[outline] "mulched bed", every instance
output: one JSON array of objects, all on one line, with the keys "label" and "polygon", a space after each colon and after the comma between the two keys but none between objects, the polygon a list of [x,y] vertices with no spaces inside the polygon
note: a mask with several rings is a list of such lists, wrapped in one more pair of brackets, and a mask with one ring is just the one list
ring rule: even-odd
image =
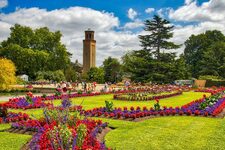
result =
[{"label": "mulched bed", "polygon": [[215,117],[218,118],[222,118],[223,119],[225,115],[225,109],[222,109],[224,110]]},{"label": "mulched bed", "polygon": [[28,131],[24,129],[21,129],[11,128],[4,131],[7,132],[19,134],[33,135],[37,132],[32,131]]},{"label": "mulched bed", "polygon": [[103,129],[102,129],[101,133],[98,133],[97,138],[98,141],[103,142],[104,142],[104,138],[108,132],[109,132],[114,129],[111,129],[113,128],[107,127]]}]

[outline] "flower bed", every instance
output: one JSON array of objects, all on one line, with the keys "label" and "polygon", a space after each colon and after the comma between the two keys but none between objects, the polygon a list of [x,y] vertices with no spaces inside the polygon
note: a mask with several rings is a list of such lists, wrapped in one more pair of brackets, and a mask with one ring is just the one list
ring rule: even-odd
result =
[{"label": "flower bed", "polygon": [[132,101],[145,101],[158,99],[162,99],[171,97],[180,95],[183,93],[179,91],[178,92],[166,94],[151,96],[153,95],[149,96],[148,93],[137,93],[133,94],[135,93],[129,94],[116,94],[112,97],[116,100]]},{"label": "flower bed", "polygon": [[49,103],[45,103],[41,100],[43,99],[39,97],[32,97],[31,100],[33,102],[28,102],[26,98],[25,97],[21,97],[19,98],[13,98],[8,101],[10,102],[6,102],[1,104],[2,106],[3,107],[17,109],[29,109],[40,108],[48,106],[52,105]]},{"label": "flower bed", "polygon": [[[176,107],[174,108],[170,107],[166,107],[160,108],[158,99],[157,102],[154,106],[155,108],[151,107],[152,108],[143,107],[142,110],[139,106],[135,108],[131,106],[129,110],[127,107],[119,108],[114,108],[114,109],[110,111],[105,107],[95,108],[91,110],[87,110],[82,113],[86,116],[93,117],[105,117],[109,118],[126,119],[133,119],[145,117],[150,116],[159,116],[180,115],[186,115],[191,116],[189,115],[202,116],[217,116],[225,107],[225,97],[223,97],[224,93],[222,92],[223,93],[218,93],[208,98],[204,95],[204,97],[200,99],[191,102],[181,107]],[[208,106],[203,107],[202,108],[202,104],[206,104]]]},{"label": "flower bed", "polygon": [[195,90],[195,92],[201,92],[208,93],[215,94],[219,92],[225,91],[225,87],[223,87],[217,88],[214,87],[210,88],[206,88],[202,89],[202,88]]},{"label": "flower bed", "polygon": [[22,112],[16,113],[10,112],[5,116],[7,117],[0,117],[0,125],[2,123],[6,123],[15,122],[27,120],[29,119],[29,115],[25,113],[20,113]]},{"label": "flower bed", "polygon": [[[86,150],[92,149],[101,150],[107,150],[105,144],[97,140],[97,135],[101,130],[107,126],[107,123],[103,123],[99,120],[83,119],[80,115],[80,111],[82,111],[82,106],[75,106],[71,107],[71,102],[68,98],[64,97],[61,106],[44,108],[44,115],[45,117],[38,120],[31,120],[31,119],[24,121],[20,121],[12,124],[12,128],[17,129],[21,129],[23,130],[36,132],[32,139],[29,143],[29,147],[27,149],[35,150],[39,149],[40,150],[56,150],[54,149],[60,150],[64,150],[62,149],[69,150],[69,149],[76,150],[81,150],[79,149]],[[73,114],[68,112],[73,111]]]}]

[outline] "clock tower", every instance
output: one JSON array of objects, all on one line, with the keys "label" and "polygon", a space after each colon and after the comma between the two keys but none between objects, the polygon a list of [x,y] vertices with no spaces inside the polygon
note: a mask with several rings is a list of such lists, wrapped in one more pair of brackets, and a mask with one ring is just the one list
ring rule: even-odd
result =
[{"label": "clock tower", "polygon": [[85,31],[85,39],[83,41],[83,73],[87,73],[90,69],[91,67],[95,67],[96,65],[96,40],[94,40],[94,31],[90,30],[92,29],[87,29],[89,30]]}]

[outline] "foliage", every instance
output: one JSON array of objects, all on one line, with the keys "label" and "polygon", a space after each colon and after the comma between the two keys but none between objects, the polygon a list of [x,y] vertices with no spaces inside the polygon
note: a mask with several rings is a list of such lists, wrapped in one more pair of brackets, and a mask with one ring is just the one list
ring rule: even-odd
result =
[{"label": "foliage", "polygon": [[[198,75],[208,75],[219,76],[223,78],[225,77],[224,73],[225,69],[225,41],[224,39],[224,42],[220,42],[212,43],[212,44],[209,48],[204,50],[203,55],[201,60],[199,60],[199,64],[200,69],[198,73],[200,74]],[[225,37],[223,38],[225,39]]]},{"label": "foliage", "polygon": [[27,82],[22,79],[20,78],[22,77],[17,76],[16,79],[16,84],[23,85],[27,83]]},{"label": "foliage", "polygon": [[51,71],[61,70],[65,70],[70,62],[69,57],[70,54],[66,51],[66,47],[60,42],[62,35],[59,31],[53,32],[49,31],[48,27],[44,27],[37,29],[33,30],[29,27],[18,25],[20,24],[14,24],[16,25],[10,28],[11,32],[9,37],[1,43],[2,48],[1,56],[11,59],[15,64],[17,68],[17,74],[28,74],[33,80],[35,76],[35,72],[42,71],[53,70]]},{"label": "foliage", "polygon": [[221,81],[222,79],[218,76],[206,75],[202,75],[204,76],[199,76],[199,79],[202,80],[208,80]]},{"label": "foliage", "polygon": [[185,62],[189,65],[191,70],[192,76],[196,78],[201,75],[211,75],[218,76],[218,75],[222,76],[221,71],[223,71],[224,61],[224,56],[225,38],[223,34],[219,31],[215,30],[211,31],[207,31],[204,33],[198,35],[194,35],[190,36],[188,40],[185,41],[185,45],[184,54]]},{"label": "foliage", "polygon": [[154,108],[157,112],[158,111],[160,110],[160,106],[159,101],[160,100],[156,99],[156,103],[154,104]]},{"label": "foliage", "polygon": [[21,75],[22,74],[26,74],[30,77],[32,78],[34,77],[36,72],[45,70],[49,60],[49,54],[44,51],[40,51],[27,48],[22,48],[21,46],[14,44],[10,44],[1,51],[0,55],[6,58],[11,60],[15,63],[17,70],[17,74]]},{"label": "foliage", "polygon": [[127,72],[131,79],[132,80],[136,82],[149,82],[149,81],[161,83],[170,83],[178,79],[185,79],[190,77],[190,75],[187,68],[185,64],[182,55],[180,58],[176,59],[176,55],[173,53],[160,53],[160,61],[154,59],[150,53],[144,50],[138,50],[140,51],[135,51],[129,52],[123,56],[122,60],[123,60],[124,71]]},{"label": "foliage", "polygon": [[123,68],[126,73],[131,79],[132,81],[139,82],[146,82],[167,83],[171,83],[175,80],[182,79],[190,78],[190,74],[188,73],[188,69],[184,61],[183,56],[180,56],[180,58],[176,58],[176,53],[168,52],[164,53],[164,50],[175,49],[179,48],[179,45],[174,44],[174,43],[169,41],[173,36],[172,30],[173,28],[167,20],[155,15],[152,20],[145,20],[145,26],[144,30],[148,32],[148,34],[139,36],[141,44],[143,49],[129,52],[122,57],[123,63]]},{"label": "foliage", "polygon": [[50,80],[59,82],[61,81],[65,81],[65,79],[66,81],[65,76],[62,70],[57,70],[55,71],[44,71],[40,72],[42,71],[37,72],[37,76],[36,80],[40,80],[42,79],[47,80],[51,81]]},{"label": "foliage", "polygon": [[0,58],[0,65],[1,63],[0,68],[0,89],[4,89],[9,87],[8,86],[11,84],[14,84],[16,81],[15,73],[16,69],[15,66],[11,60]]},{"label": "foliage", "polygon": [[210,97],[205,97],[204,101],[200,104],[199,108],[202,110],[203,110],[207,107],[212,106],[218,101],[218,99],[222,98],[222,95],[225,93],[220,94],[222,93],[218,93],[218,94],[213,95]]},{"label": "foliage", "polygon": [[111,112],[113,109],[113,102],[105,101],[105,104],[107,112]]},{"label": "foliage", "polygon": [[65,73],[65,77],[67,81],[72,81],[73,82],[77,81],[78,77],[78,73],[77,72],[72,65],[69,65],[66,69],[64,75]]},{"label": "foliage", "polygon": [[77,129],[77,134],[76,145],[81,148],[82,145],[84,141],[85,135],[86,137],[87,130],[86,126],[84,124],[80,124]]},{"label": "foliage", "polygon": [[141,45],[144,49],[145,50],[150,51],[154,50],[154,53],[158,60],[160,59],[160,50],[163,49],[165,50],[170,49],[174,49],[179,48],[179,46],[168,40],[173,37],[173,33],[171,32],[174,27],[175,26],[171,26],[169,21],[160,17],[156,15],[155,14],[152,20],[147,20],[144,22],[145,26],[144,30],[151,34],[145,35],[141,35],[139,36],[141,44]]},{"label": "foliage", "polygon": [[91,69],[87,72],[88,80],[88,81],[100,83],[104,83],[104,70],[101,68],[94,67],[90,68]]},{"label": "foliage", "polygon": [[122,71],[122,67],[119,61],[118,60],[118,59],[110,57],[108,57],[108,58],[104,60],[103,64],[104,74],[105,72],[104,77],[104,78],[106,82],[116,83],[122,81],[122,75],[123,75]]}]

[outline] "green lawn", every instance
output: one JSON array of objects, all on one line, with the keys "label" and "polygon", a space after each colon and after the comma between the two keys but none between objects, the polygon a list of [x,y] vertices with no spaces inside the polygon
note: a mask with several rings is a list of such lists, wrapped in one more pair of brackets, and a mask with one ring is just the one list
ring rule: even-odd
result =
[{"label": "green lawn", "polygon": [[[107,146],[114,149],[121,150],[147,150],[152,149],[157,150],[178,149],[196,150],[194,149],[211,150],[221,150],[225,148],[225,119],[209,118],[199,117],[177,116],[171,117],[164,117],[151,119],[140,122],[133,122],[109,119],[95,118],[96,119],[100,119],[104,121],[109,123],[109,126],[116,128],[108,133],[105,138]],[[112,100],[112,95],[103,95],[99,96],[91,97],[76,98],[72,99],[74,104],[80,104],[83,100],[84,109],[90,109],[96,107],[104,106],[104,100],[113,101],[115,107],[132,106],[146,106],[150,107],[153,106],[154,101],[150,101],[144,102],[145,101],[136,102],[132,101],[130,102],[124,101]],[[160,100],[160,104],[163,106],[181,106],[191,101],[202,97],[203,93],[188,92],[184,92],[182,95]],[[19,135],[19,136],[15,134],[15,137],[17,137],[18,145],[18,149],[29,137]],[[43,110],[39,109],[40,110],[28,110],[24,111],[24,112],[38,116],[40,116]],[[0,144],[10,149],[11,143],[12,141],[3,140]],[[8,138],[12,134],[6,133],[1,133],[0,131],[0,137],[4,137]],[[60,99],[57,101],[53,102],[58,105],[60,104]],[[15,146],[17,145],[17,142],[13,142]],[[12,140],[15,138],[13,136]],[[5,135],[1,135],[2,134],[7,134]]]},{"label": "green lawn", "polygon": [[[91,109],[97,107],[104,107],[105,105],[105,100],[111,101],[113,102],[115,107],[119,107],[128,106],[128,107],[133,106],[139,106],[141,107],[146,106],[150,108],[151,106],[152,108],[155,102],[153,101],[127,101],[113,100],[113,95],[111,94],[109,95],[104,95],[87,97],[73,98],[72,101],[73,104],[79,105],[82,103],[83,108],[86,109]],[[181,106],[187,103],[202,97],[205,93],[195,92],[183,92],[183,94],[181,95],[168,98],[160,100],[160,105],[163,106],[171,106],[175,107],[177,106]],[[20,112],[22,111],[30,115],[32,115],[38,118],[41,116],[42,116],[42,110],[40,109],[30,109],[28,110],[12,110],[10,111],[16,112]],[[61,100],[55,100],[54,103],[54,105],[59,105],[61,104]],[[207,93],[206,95],[211,95]]]},{"label": "green lawn", "polygon": [[[113,102],[115,107],[132,106],[145,106],[152,107],[155,102],[153,101],[127,101],[113,100],[113,95],[111,94],[109,95],[103,95],[91,97],[86,97],[74,98],[72,99],[73,104],[74,104],[78,105],[82,103],[82,105],[84,108],[85,109],[91,109],[96,107],[105,106],[105,100],[111,101]],[[173,107],[177,106],[181,106],[191,101],[202,97],[205,93],[195,92],[183,92],[183,94],[181,95],[168,98],[160,100],[160,105],[165,106],[173,106]],[[54,103],[54,104],[58,105],[62,102],[60,100],[56,100]],[[206,95],[211,95],[207,93]],[[82,102],[83,100],[83,104]]]},{"label": "green lawn", "polygon": [[164,117],[151,119],[140,122],[131,122],[119,121],[115,120],[103,119],[104,121],[109,122],[109,126],[117,127],[116,129],[111,131],[107,134],[105,138],[107,146],[113,148],[120,150],[141,150],[158,149],[162,150],[171,149],[191,149],[189,150],[199,149],[206,150],[204,149],[214,150],[225,149],[225,120],[223,119],[208,118],[198,117],[184,117],[176,116],[174,117]]},{"label": "green lawn", "polygon": [[16,134],[7,132],[2,132],[2,130],[10,128],[10,125],[8,124],[0,124],[0,150],[16,150],[20,149],[23,145],[24,144],[30,139],[31,139],[31,136],[29,135]]}]

